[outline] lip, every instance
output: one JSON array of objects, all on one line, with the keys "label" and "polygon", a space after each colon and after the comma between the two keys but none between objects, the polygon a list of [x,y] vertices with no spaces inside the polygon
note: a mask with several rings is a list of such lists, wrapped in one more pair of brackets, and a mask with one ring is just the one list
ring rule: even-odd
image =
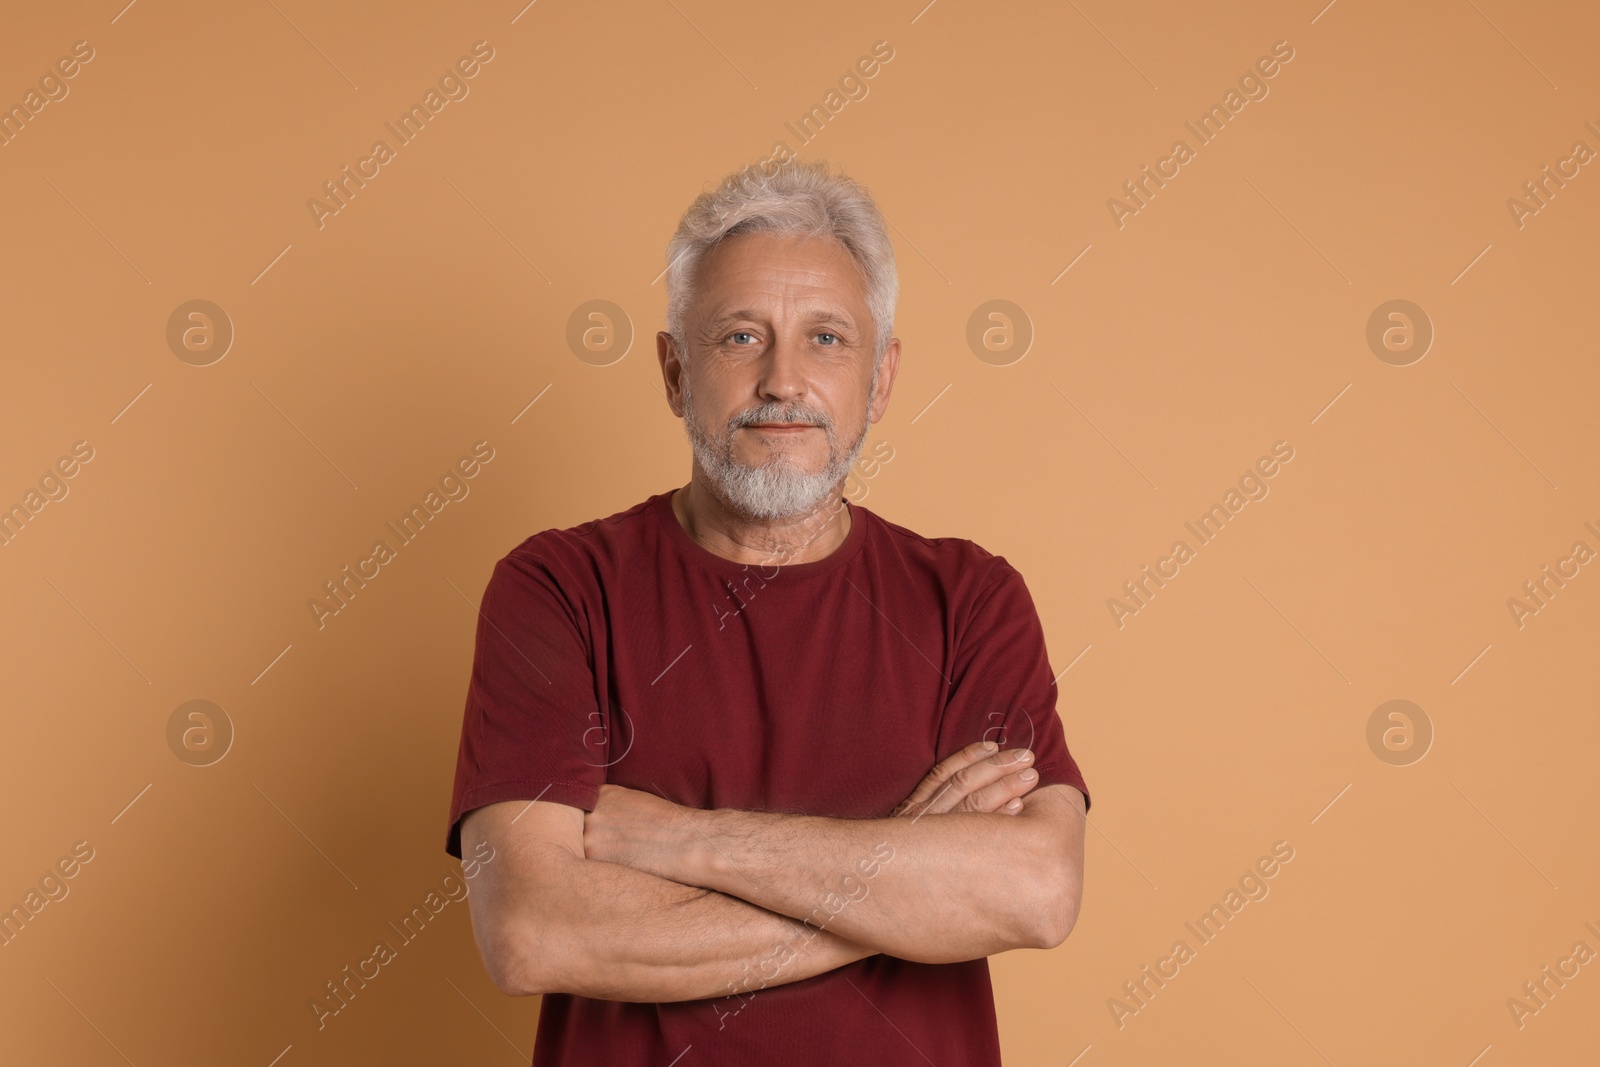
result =
[{"label": "lip", "polygon": [[744,428],[771,433],[791,433],[820,428],[810,424],[753,424]]}]

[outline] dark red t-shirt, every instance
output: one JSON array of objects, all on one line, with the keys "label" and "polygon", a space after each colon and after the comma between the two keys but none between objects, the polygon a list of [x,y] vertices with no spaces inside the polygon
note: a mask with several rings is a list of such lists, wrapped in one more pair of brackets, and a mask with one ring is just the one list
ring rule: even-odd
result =
[{"label": "dark red t-shirt", "polygon": [[[469,810],[498,801],[539,799],[593,810],[600,783],[613,782],[700,809],[737,808],[859,819],[885,819],[937,762],[978,739],[1033,749],[1040,787],[1063,782],[1088,792],[1064,738],[1041,625],[1022,576],[1005,560],[962,538],[926,538],[853,504],[846,541],[821,560],[784,566],[743,565],[718,556],[695,542],[675,518],[667,491],[607,518],[531,536],[496,564],[482,599],[445,848],[460,859],[459,819]],[[692,1045],[679,1066],[851,1063],[999,1067],[998,1033],[986,958],[936,966],[879,954],[808,979],[715,999],[647,1005],[549,993],[543,999],[533,1059],[536,1067],[666,1065]]]}]

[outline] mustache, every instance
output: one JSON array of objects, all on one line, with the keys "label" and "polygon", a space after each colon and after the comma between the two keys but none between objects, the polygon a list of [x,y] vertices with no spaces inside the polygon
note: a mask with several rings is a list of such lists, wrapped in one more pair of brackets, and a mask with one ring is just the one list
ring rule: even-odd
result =
[{"label": "mustache", "polygon": [[835,428],[833,420],[826,412],[803,408],[786,408],[775,404],[764,404],[732,416],[728,425],[730,431],[754,425],[768,423],[798,423],[818,426],[830,432]]}]

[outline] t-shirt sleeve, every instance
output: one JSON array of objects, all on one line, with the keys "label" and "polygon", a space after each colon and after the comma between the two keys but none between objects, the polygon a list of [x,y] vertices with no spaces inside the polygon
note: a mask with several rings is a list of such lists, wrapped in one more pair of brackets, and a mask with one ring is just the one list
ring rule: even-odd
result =
[{"label": "t-shirt sleeve", "polygon": [[1056,710],[1057,689],[1050,669],[1042,625],[1021,573],[998,556],[990,580],[978,594],[973,608],[957,639],[949,694],[941,720],[937,750],[938,761],[979,740],[998,742],[1001,749],[1028,748],[1034,752],[1034,766],[1040,777],[1035,788],[1068,783],[1084,793],[1086,812],[1090,797],[1082,774],[1067,745],[1062,722]]},{"label": "t-shirt sleeve", "polygon": [[467,811],[496,802],[525,799],[564,803],[592,812],[606,776],[603,749],[593,742],[604,736],[605,724],[598,711],[592,659],[578,613],[557,582],[552,569],[527,552],[515,552],[496,563],[479,606],[472,671],[466,697],[446,843],[448,854],[461,858],[460,821]]}]

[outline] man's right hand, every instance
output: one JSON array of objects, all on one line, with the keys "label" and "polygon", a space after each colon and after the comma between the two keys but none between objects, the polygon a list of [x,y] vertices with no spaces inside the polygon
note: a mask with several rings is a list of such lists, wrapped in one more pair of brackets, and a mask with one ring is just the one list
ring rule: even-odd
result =
[{"label": "man's right hand", "polygon": [[892,813],[891,817],[919,817],[923,814],[955,811],[1016,814],[1023,809],[1022,796],[1035,787],[1039,778],[1032,768],[1032,753],[1026,749],[997,750],[992,742],[975,742],[940,762]]}]

